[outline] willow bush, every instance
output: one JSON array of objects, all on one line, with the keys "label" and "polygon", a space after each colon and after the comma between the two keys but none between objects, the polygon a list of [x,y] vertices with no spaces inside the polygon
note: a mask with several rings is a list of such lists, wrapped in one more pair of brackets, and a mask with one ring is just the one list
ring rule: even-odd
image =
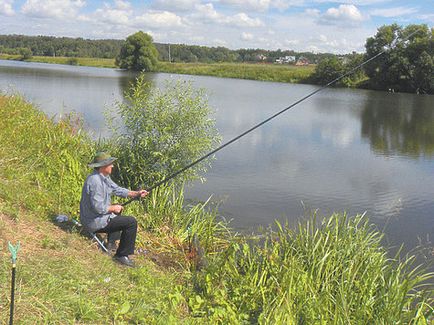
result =
[{"label": "willow bush", "polygon": [[[179,170],[213,149],[220,141],[211,109],[208,104],[204,90],[194,89],[190,83],[179,81],[168,81],[164,89],[159,89],[146,82],[144,75],[140,75],[134,84],[125,94],[126,100],[118,104],[113,115],[112,127],[113,135],[111,142],[112,152],[118,157],[118,161],[122,168],[114,171],[114,177],[120,183],[134,188],[140,186],[149,187],[171,174]],[[177,177],[176,181],[180,182],[196,179],[209,167],[209,159],[189,169]]]}]

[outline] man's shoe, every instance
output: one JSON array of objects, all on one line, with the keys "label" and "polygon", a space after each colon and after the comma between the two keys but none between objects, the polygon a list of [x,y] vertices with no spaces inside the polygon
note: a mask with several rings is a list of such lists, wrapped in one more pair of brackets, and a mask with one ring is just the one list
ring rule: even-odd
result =
[{"label": "man's shoe", "polygon": [[135,267],[135,265],[134,261],[128,258],[128,256],[120,256],[114,255],[113,258],[116,262],[129,267]]}]

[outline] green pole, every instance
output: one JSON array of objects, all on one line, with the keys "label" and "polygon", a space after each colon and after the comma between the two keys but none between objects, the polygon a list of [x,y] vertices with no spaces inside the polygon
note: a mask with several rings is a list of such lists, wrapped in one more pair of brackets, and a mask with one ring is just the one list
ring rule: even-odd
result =
[{"label": "green pole", "polygon": [[11,295],[10,312],[10,316],[9,325],[13,325],[14,302],[15,290],[15,283],[16,265],[17,255],[20,245],[19,241],[16,246],[13,246],[9,241],[8,244],[9,250],[11,254],[12,266],[12,270],[11,291]]}]

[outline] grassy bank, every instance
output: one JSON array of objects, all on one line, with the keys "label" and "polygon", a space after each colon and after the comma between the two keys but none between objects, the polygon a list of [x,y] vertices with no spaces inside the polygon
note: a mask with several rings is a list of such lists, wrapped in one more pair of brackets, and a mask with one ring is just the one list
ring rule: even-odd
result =
[{"label": "grassy bank", "polygon": [[305,82],[314,71],[314,66],[293,66],[287,65],[265,64],[226,63],[207,64],[199,63],[172,63],[160,62],[158,69],[159,72],[163,72],[180,74],[203,75],[230,78],[280,82],[297,83]]},{"label": "grassy bank", "polygon": [[[160,62],[157,68],[156,72],[161,72],[178,74],[201,75],[220,77],[267,81],[295,83],[301,83],[306,82],[313,72],[316,67],[312,65],[299,67],[287,65],[263,64],[227,63],[203,64],[205,63],[174,63]],[[92,58],[51,57],[38,56],[34,56],[27,62],[39,62],[46,63],[111,68],[116,68],[114,59]],[[20,55],[9,55],[1,54],[0,59],[9,60],[20,60]]]},{"label": "grassy bank", "polygon": [[[54,64],[74,65],[79,66],[85,66],[107,68],[116,68],[114,59],[97,58],[73,57],[58,57],[38,56],[34,56],[29,59],[24,61],[29,62],[36,62]],[[0,59],[5,60],[15,60],[20,61],[22,56],[16,55],[0,54]]]},{"label": "grassy bank", "polygon": [[427,284],[432,282],[432,275],[414,267],[412,259],[389,258],[380,243],[381,236],[363,216],[352,218],[337,214],[320,220],[312,219],[297,229],[281,226],[275,231],[266,232],[256,244],[236,235],[201,203],[186,210],[181,188],[165,187],[156,191],[142,204],[129,204],[127,213],[138,216],[139,226],[137,269],[126,269],[116,265],[73,227],[64,230],[51,221],[54,214],[65,213],[76,218],[82,182],[89,171],[86,165],[97,147],[81,129],[79,121],[74,115],[56,124],[18,96],[0,97],[0,273],[0,323],[6,323],[9,315],[10,261],[6,241],[21,242],[17,268],[16,321],[23,324],[43,323],[56,324],[72,323],[91,324],[124,323],[157,324],[390,324],[428,324],[433,316],[433,296]]}]

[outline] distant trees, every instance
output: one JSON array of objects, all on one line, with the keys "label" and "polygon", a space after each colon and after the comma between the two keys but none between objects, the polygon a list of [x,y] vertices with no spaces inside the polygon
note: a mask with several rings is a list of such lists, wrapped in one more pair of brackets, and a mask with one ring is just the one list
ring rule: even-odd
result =
[{"label": "distant trees", "polygon": [[387,26],[383,26],[379,28],[375,36],[368,38],[366,44],[366,59],[370,58],[386,49],[391,49],[375,60],[366,65],[365,71],[369,78],[369,84],[371,88],[384,90],[392,88],[396,91],[404,91],[422,93],[434,93],[434,28],[430,29],[425,25],[410,25],[404,28],[394,24]]},{"label": "distant trees", "polygon": [[[339,56],[331,56],[324,59],[316,66],[314,74],[310,77],[311,81],[317,84],[324,85],[347,73],[362,63],[364,58],[363,54],[353,53],[348,55],[337,57]],[[362,68],[340,80],[334,85],[347,86],[355,86],[367,78]]]},{"label": "distant trees", "polygon": [[312,78],[315,83],[322,84],[324,85],[340,76],[344,73],[344,65],[342,61],[338,57],[334,56],[327,58],[323,59],[316,67],[314,74]]},{"label": "distant trees", "polygon": [[116,64],[121,68],[138,71],[153,71],[158,63],[158,52],[153,43],[152,37],[149,35],[141,31],[138,32],[129,36],[128,36],[124,44],[121,49],[120,54],[116,58]]},{"label": "distant trees", "polygon": [[387,26],[383,26],[379,28],[375,36],[368,38],[366,42],[366,51],[364,55],[355,53],[339,58],[335,56],[323,59],[317,66],[312,78],[313,82],[324,85],[349,71],[366,60],[384,51],[385,53],[368,63],[362,68],[339,81],[338,85],[354,86],[363,82],[365,88],[384,90],[392,89],[397,91],[434,94],[434,28],[430,30],[426,25],[410,25],[404,28],[395,24]]},{"label": "distant trees", "polygon": [[115,58],[119,53],[124,40],[115,40],[111,39],[101,40],[91,40],[80,38],[41,36],[7,35],[0,35],[0,45],[3,49],[2,53],[13,54],[18,54],[14,49],[21,48],[29,48],[35,56],[49,56],[84,57]]}]

